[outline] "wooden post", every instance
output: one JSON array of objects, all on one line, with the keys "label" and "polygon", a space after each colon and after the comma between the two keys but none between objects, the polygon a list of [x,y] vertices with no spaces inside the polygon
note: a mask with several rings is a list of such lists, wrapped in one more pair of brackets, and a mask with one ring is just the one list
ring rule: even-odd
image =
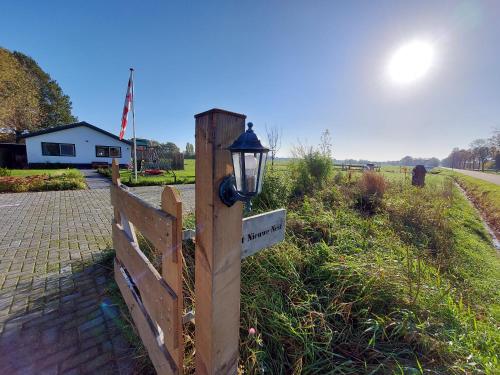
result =
[{"label": "wooden post", "polygon": [[225,206],[219,198],[219,187],[225,176],[233,173],[230,152],[226,149],[244,130],[246,116],[217,109],[212,110],[196,115],[196,185],[195,189],[196,207],[195,295],[196,327],[195,335],[196,355],[195,362],[196,374],[237,374],[239,348],[241,248],[242,226],[242,205],[239,201],[231,207]]},{"label": "wooden post", "polygon": [[[114,158],[113,157],[112,164],[112,183],[117,186],[120,186],[121,182],[119,170],[119,165],[116,159]],[[121,219],[120,212],[118,208],[114,207],[114,221],[117,223],[121,223]]]},{"label": "wooden post", "polygon": [[176,353],[171,353],[175,356],[175,360],[181,375],[183,372],[184,345],[182,319],[183,309],[182,290],[183,286],[182,281],[182,272],[183,268],[182,257],[182,203],[179,192],[174,187],[166,186],[162,192],[161,201],[162,210],[170,214],[173,218],[172,223],[171,244],[162,255],[162,276],[170,287],[174,290],[178,297],[177,302],[177,311],[173,313],[176,320],[174,324],[176,328],[174,334],[175,343],[177,348]]}]

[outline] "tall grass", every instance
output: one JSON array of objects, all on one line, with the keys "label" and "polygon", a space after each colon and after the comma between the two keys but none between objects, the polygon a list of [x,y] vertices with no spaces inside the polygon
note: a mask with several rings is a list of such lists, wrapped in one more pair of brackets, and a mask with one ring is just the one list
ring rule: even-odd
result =
[{"label": "tall grass", "polygon": [[[244,260],[242,264],[240,350],[240,373],[249,374],[467,374],[498,374],[500,351],[500,261],[475,211],[447,179],[436,175],[428,179],[426,188],[415,188],[402,179],[386,179],[356,176],[351,181],[342,175],[327,177],[324,183],[307,192],[293,193],[301,182],[280,171],[266,181],[263,196],[255,205],[256,211],[271,209],[286,203],[288,221],[285,241]],[[194,285],[194,244],[184,243],[185,309],[195,308]],[[186,373],[194,372],[194,326],[186,325]],[[359,204],[360,194],[377,197],[377,209],[367,213]],[[193,217],[188,217],[189,226],[194,225]]]}]

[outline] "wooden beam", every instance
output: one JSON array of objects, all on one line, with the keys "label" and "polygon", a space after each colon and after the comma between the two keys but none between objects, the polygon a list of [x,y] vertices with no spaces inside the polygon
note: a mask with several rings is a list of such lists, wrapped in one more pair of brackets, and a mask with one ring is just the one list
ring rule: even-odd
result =
[{"label": "wooden beam", "polygon": [[143,343],[147,350],[150,358],[156,370],[159,375],[170,375],[179,374],[179,370],[174,362],[173,358],[165,347],[161,343],[160,336],[139,297],[135,291],[131,287],[123,268],[119,261],[115,259],[114,268],[115,280],[126,303]]},{"label": "wooden beam", "polygon": [[128,192],[119,186],[111,185],[111,204],[127,217],[130,222],[132,222],[136,229],[150,241],[160,252],[164,253],[172,246],[171,242],[172,222],[173,218],[165,212],[154,207],[133,194]]},{"label": "wooden beam", "polygon": [[182,320],[182,311],[179,316],[177,305],[179,300],[174,290],[170,288],[139,248],[137,244],[131,240],[117,224],[113,224],[112,236],[117,258],[127,271],[139,291],[144,306],[149,313],[153,321],[160,327],[163,332],[165,345],[171,354],[177,353],[178,343],[175,338],[179,333],[177,326],[177,320]]},{"label": "wooden beam", "polygon": [[196,321],[195,341],[196,349],[195,365],[197,374],[237,374],[239,348],[241,248],[242,228],[242,206],[240,202],[231,207],[224,206],[218,195],[219,186],[225,177],[233,172],[230,154],[227,148],[244,130],[246,116],[215,109],[195,116],[196,120],[196,185],[195,189],[196,213],[195,289]]},{"label": "wooden beam", "polygon": [[[113,158],[112,163],[112,183],[117,186],[120,186],[121,184],[120,176],[119,171],[119,167],[118,163],[115,158]],[[114,222],[119,223],[121,222],[120,212],[118,208],[114,207],[113,209],[114,213]],[[112,194],[111,191],[110,194]]]},{"label": "wooden beam", "polygon": [[118,185],[122,184],[121,183],[120,180],[119,165],[115,158],[113,158],[112,163],[112,180],[113,184]]},{"label": "wooden beam", "polygon": [[176,314],[174,314],[175,318],[174,324],[176,333],[174,336],[177,349],[177,355],[176,362],[181,370],[183,368],[184,354],[183,323],[182,314],[183,316],[183,289],[182,276],[183,268],[182,245],[182,203],[179,192],[174,187],[166,186],[162,192],[161,201],[162,210],[172,217],[171,246],[165,249],[162,255],[162,275],[170,287],[174,290],[178,297]]}]

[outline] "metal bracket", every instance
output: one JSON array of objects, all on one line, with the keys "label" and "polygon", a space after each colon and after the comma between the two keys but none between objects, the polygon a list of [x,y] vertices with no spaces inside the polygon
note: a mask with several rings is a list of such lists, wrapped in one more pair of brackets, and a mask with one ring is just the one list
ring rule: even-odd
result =
[{"label": "metal bracket", "polygon": [[183,325],[184,324],[188,324],[186,323],[191,322],[195,323],[195,314],[194,310],[189,310],[182,318]]}]

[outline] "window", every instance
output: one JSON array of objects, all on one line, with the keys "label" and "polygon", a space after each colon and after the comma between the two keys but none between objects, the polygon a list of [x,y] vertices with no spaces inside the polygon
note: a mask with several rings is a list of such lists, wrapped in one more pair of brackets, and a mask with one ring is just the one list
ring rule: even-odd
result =
[{"label": "window", "polygon": [[121,147],[107,146],[96,146],[96,157],[103,157],[120,158],[121,156]]},{"label": "window", "polygon": [[42,142],[42,155],[47,156],[69,156],[73,157],[76,155],[75,150],[75,144],[60,143],[56,143]]}]

